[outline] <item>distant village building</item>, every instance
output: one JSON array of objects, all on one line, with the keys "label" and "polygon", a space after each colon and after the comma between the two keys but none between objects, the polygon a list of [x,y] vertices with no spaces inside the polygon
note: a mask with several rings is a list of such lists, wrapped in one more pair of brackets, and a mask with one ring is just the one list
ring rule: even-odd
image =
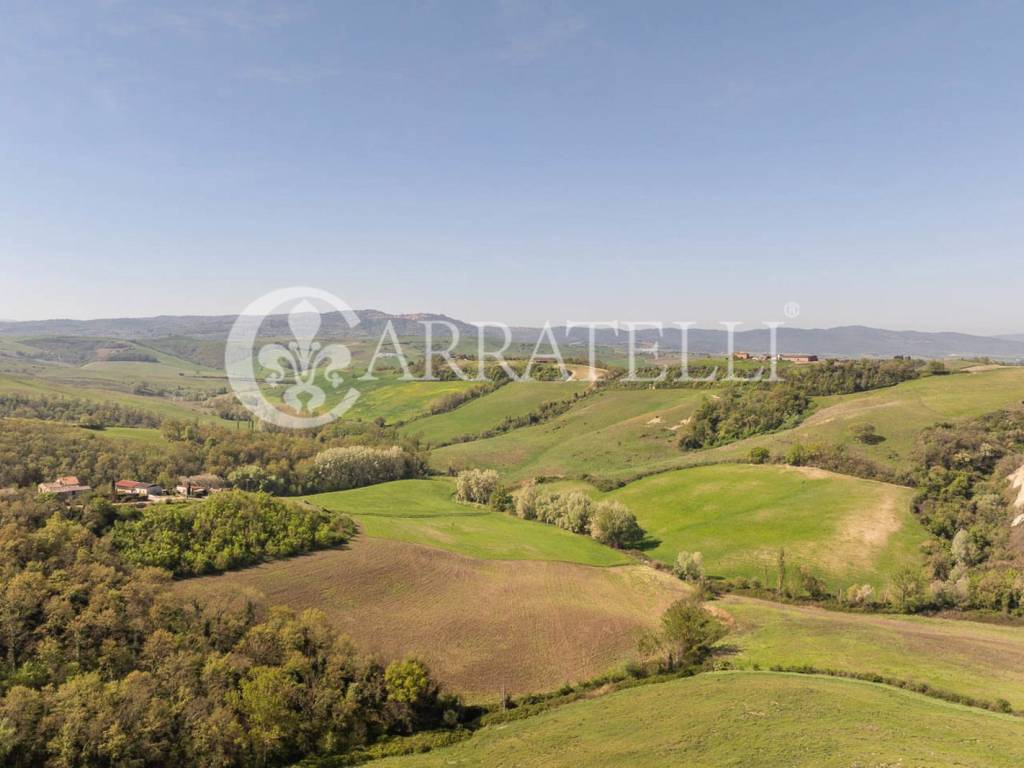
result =
[{"label": "distant village building", "polygon": [[816,362],[819,360],[818,355],[804,354],[780,354],[777,360],[785,361],[797,364],[804,364]]},{"label": "distant village building", "polygon": [[204,486],[199,485],[195,485],[189,482],[185,482],[175,487],[175,491],[179,496],[183,496],[187,498],[199,498],[204,497],[208,494],[210,489]]},{"label": "distant village building", "polygon": [[156,484],[136,481],[132,480],[120,480],[115,483],[114,491],[118,495],[128,495],[146,498],[151,497],[158,497],[163,495],[164,491],[162,487]]},{"label": "distant village building", "polygon": [[734,360],[748,360],[752,359],[752,354],[748,352],[744,351],[734,352]]},{"label": "distant village building", "polygon": [[38,493],[43,494],[53,494],[59,497],[67,499],[71,499],[92,490],[90,486],[81,483],[76,476],[64,476],[56,479],[55,481],[47,483],[40,483],[37,487]]}]

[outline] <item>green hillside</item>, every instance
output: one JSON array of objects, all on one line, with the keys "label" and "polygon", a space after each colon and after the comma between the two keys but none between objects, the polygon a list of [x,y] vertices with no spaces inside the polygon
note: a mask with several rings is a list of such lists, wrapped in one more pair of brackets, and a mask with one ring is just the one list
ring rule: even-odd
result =
[{"label": "green hillside", "polygon": [[623,389],[605,389],[581,401],[565,413],[548,422],[483,440],[449,446],[433,452],[432,463],[438,469],[474,467],[496,468],[513,481],[538,476],[580,476],[585,474],[613,478],[628,477],[638,472],[671,465],[681,459],[676,443],[676,433],[671,429],[690,416],[707,391],[683,389],[643,390]]},{"label": "green hillside", "polygon": [[[1004,367],[980,372],[928,377],[902,383],[896,386],[857,394],[817,398],[815,411],[799,427],[773,435],[759,436],[718,448],[690,453],[681,462],[689,464],[746,459],[753,447],[764,446],[778,454],[783,454],[794,444],[842,444],[850,454],[896,470],[906,470],[912,467],[917,435],[925,428],[941,421],[953,421],[970,418],[1021,403],[1024,399],[1024,367]],[[862,424],[873,424],[882,440],[873,444],[865,444],[855,439],[853,430]]]},{"label": "green hillside", "polygon": [[[745,460],[753,447],[764,446],[782,456],[793,444],[843,445],[850,454],[900,472],[912,468],[914,444],[921,430],[939,421],[970,418],[1024,401],[1024,367],[1004,367],[979,372],[927,377],[891,387],[857,394],[815,398],[814,412],[796,429],[754,437],[717,448],[684,452],[675,445],[679,425],[710,392],[706,390],[637,390],[607,389],[579,404],[551,422],[486,439],[442,448],[433,453],[432,465],[441,470],[477,466],[503,470],[512,481],[541,476],[579,477],[586,474],[607,480],[629,480],[636,476],[680,467]],[[867,422],[874,425],[881,440],[867,445],[855,439],[854,428]]]},{"label": "green hillside", "polygon": [[631,689],[557,708],[534,717],[484,729],[460,744],[433,752],[371,763],[378,768],[429,768],[445,766],[481,766],[622,768],[755,766],[759,768],[912,768],[1016,768],[1024,759],[1024,720],[959,706],[892,688],[849,680],[771,673],[718,673]]},{"label": "green hillside", "polygon": [[911,489],[804,468],[744,465],[717,465],[669,472],[645,478],[605,495],[626,504],[637,516],[640,524],[661,543],[647,554],[666,563],[672,563],[680,550],[703,552],[707,573],[718,576],[742,576],[775,583],[777,551],[784,547],[790,573],[795,577],[798,565],[808,566],[833,587],[845,587],[855,581],[884,586],[887,576],[899,563],[920,561],[919,546],[926,534],[910,513]]},{"label": "green hillside", "polygon": [[507,419],[525,416],[535,411],[546,403],[567,400],[586,390],[588,384],[584,382],[522,382],[508,384],[489,394],[471,401],[450,412],[420,418],[405,425],[402,429],[403,434],[418,436],[427,443],[436,445],[448,443],[467,435],[476,435],[496,427]]},{"label": "green hillside", "polygon": [[733,596],[711,604],[731,617],[732,631],[726,642],[740,652],[733,660],[738,665],[781,666],[788,667],[806,665],[818,668],[881,675],[917,683],[926,683],[936,689],[989,701],[1005,699],[1016,709],[1024,709],[1024,629],[1018,626],[1004,626],[970,621],[917,616],[843,613],[807,606],[795,606]]}]

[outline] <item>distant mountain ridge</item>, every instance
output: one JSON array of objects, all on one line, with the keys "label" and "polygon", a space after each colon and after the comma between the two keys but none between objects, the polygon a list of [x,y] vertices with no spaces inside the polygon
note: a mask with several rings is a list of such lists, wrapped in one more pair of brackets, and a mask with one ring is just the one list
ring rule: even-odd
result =
[{"label": "distant mountain ridge", "polygon": [[[824,329],[779,328],[778,351],[784,353],[804,353],[827,357],[891,356],[900,355],[928,358],[955,356],[996,358],[1003,360],[1024,360],[1024,335],[990,337],[950,332],[895,331],[861,326],[844,326]],[[0,336],[15,337],[50,336],[76,336],[139,340],[172,337],[225,340],[236,318],[235,314],[211,316],[167,316],[86,320],[61,319],[17,322],[0,322]],[[475,336],[476,326],[443,314],[426,313],[392,314],[370,309],[356,311],[361,322],[352,330],[339,312],[322,315],[321,335],[334,338],[357,337],[379,337],[390,320],[398,336],[422,336],[421,321],[449,322],[463,335]],[[688,333],[688,348],[693,354],[724,354],[728,348],[725,330],[693,328]],[[767,328],[753,328],[735,333],[735,350],[763,354],[769,351],[771,337]],[[679,330],[670,326],[660,335],[653,329],[637,330],[636,339],[647,348],[656,343],[660,350],[679,350],[681,338]],[[577,347],[587,344],[589,332],[584,327],[568,331],[559,326],[553,331],[560,344]],[[273,315],[262,322],[262,336],[290,336],[286,315]],[[617,346],[625,343],[626,334],[599,328],[595,338],[600,345]],[[534,344],[540,335],[540,328],[516,327],[512,329],[513,341]]]}]

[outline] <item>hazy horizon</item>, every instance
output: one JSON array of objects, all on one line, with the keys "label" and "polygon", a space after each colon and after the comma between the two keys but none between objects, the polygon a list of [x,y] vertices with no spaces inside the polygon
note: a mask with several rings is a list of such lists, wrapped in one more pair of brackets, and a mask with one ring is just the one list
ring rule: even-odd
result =
[{"label": "hazy horizon", "polygon": [[[819,325],[803,324],[798,320],[779,320],[784,328],[808,331],[830,331],[845,328],[862,328],[900,333],[951,333],[993,338],[1016,336],[1024,339],[1024,333],[1011,332],[987,334],[972,333],[955,328],[926,329],[917,327],[885,327],[859,323],[851,323],[840,325]],[[50,317],[22,320],[0,316],[0,324],[15,323],[78,322],[158,319],[163,317],[174,318],[230,317],[238,315],[234,312],[182,313],[171,312],[150,315],[79,317]],[[353,307],[356,312],[380,312],[389,316],[413,317],[422,315],[441,316],[457,321],[471,324],[475,322],[503,322],[499,319],[466,317],[444,311],[430,310],[397,311],[391,312],[375,307]],[[693,322],[682,318],[650,318],[622,317],[618,323],[663,322],[666,339],[680,332],[673,322]],[[572,322],[601,322],[596,320],[583,318],[552,318],[532,323],[507,323],[512,327],[541,329],[547,321],[556,329]],[[693,331],[726,331],[722,323],[735,321],[720,321],[698,322],[689,328]],[[736,332],[767,329],[763,323],[739,321]],[[286,312],[280,311],[275,313],[283,316]]]}]

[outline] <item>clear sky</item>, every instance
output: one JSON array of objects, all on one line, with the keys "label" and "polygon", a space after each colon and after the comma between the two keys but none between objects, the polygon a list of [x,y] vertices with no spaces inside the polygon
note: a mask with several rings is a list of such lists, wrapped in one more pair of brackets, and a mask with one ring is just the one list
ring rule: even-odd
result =
[{"label": "clear sky", "polygon": [[633,2],[559,1],[170,2],[0,0],[0,319],[235,313],[265,291],[302,283],[332,290],[356,307],[524,323],[578,319],[746,321],[781,318],[785,301],[801,304],[800,326],[862,324],[901,329],[1024,332],[1024,4],[1017,2]]}]

